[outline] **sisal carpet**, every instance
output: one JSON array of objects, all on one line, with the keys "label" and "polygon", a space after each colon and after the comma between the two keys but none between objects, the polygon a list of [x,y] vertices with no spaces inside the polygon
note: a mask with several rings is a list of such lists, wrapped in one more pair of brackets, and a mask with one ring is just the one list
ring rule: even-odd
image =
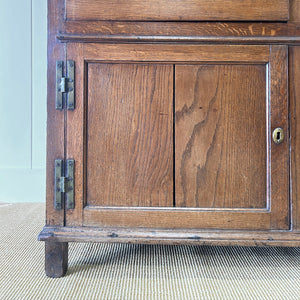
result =
[{"label": "sisal carpet", "polygon": [[15,299],[77,299],[173,299],[300,299],[300,248],[265,248],[189,246],[158,246],[107,244],[69,244],[69,267],[67,275],[63,278],[57,279],[47,278],[44,274],[44,242],[37,242],[37,236],[44,224],[44,204],[8,204],[0,203],[0,300]]}]

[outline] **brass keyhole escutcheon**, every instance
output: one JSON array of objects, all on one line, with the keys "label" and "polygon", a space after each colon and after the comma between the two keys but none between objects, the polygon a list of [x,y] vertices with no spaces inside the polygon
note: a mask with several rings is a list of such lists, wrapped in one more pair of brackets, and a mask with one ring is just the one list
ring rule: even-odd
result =
[{"label": "brass keyhole escutcheon", "polygon": [[272,136],[273,137],[273,141],[277,144],[279,144],[283,142],[284,138],[284,132],[282,128],[277,128],[275,129],[274,130]]}]

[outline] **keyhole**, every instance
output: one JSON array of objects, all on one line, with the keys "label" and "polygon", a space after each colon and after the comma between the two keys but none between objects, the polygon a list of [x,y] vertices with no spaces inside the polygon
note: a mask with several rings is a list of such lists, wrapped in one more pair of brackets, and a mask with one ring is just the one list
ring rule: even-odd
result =
[{"label": "keyhole", "polygon": [[281,133],[279,132],[277,132],[277,138],[276,136],[277,140],[278,142],[281,138]]},{"label": "keyhole", "polygon": [[284,133],[282,128],[278,128],[274,129],[272,136],[273,140],[276,144],[279,144],[283,142],[284,138]]}]

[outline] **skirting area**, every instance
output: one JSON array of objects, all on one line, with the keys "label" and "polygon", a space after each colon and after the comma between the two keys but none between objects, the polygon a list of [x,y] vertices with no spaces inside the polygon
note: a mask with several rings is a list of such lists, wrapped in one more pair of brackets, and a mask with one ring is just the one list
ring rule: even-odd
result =
[{"label": "skirting area", "polygon": [[0,203],[0,299],[79,299],[193,299],[300,299],[300,248],[261,248],[239,247],[175,246],[165,246],[105,244],[69,244],[69,267],[67,275],[63,278],[57,279],[47,278],[44,274],[44,242],[37,242],[37,236],[44,225],[44,204],[8,204]]}]

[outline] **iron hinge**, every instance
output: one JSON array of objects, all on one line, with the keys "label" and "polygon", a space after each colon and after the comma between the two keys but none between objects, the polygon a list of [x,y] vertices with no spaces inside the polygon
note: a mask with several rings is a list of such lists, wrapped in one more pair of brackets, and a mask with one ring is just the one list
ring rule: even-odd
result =
[{"label": "iron hinge", "polygon": [[56,64],[56,109],[61,110],[63,110],[64,105],[64,101],[67,105],[67,109],[70,110],[74,110],[75,108],[74,83],[75,85],[75,62],[72,60],[68,60],[67,63],[67,70],[66,68],[67,73],[66,76],[63,76],[64,70],[64,62],[62,61],[57,61]]},{"label": "iron hinge", "polygon": [[74,167],[75,163],[73,159],[68,159],[64,165],[64,160],[60,159],[55,159],[55,173],[54,190],[55,188],[54,195],[54,207],[58,210],[63,209],[64,201],[66,204],[66,209],[74,209],[75,204],[74,203]]}]

